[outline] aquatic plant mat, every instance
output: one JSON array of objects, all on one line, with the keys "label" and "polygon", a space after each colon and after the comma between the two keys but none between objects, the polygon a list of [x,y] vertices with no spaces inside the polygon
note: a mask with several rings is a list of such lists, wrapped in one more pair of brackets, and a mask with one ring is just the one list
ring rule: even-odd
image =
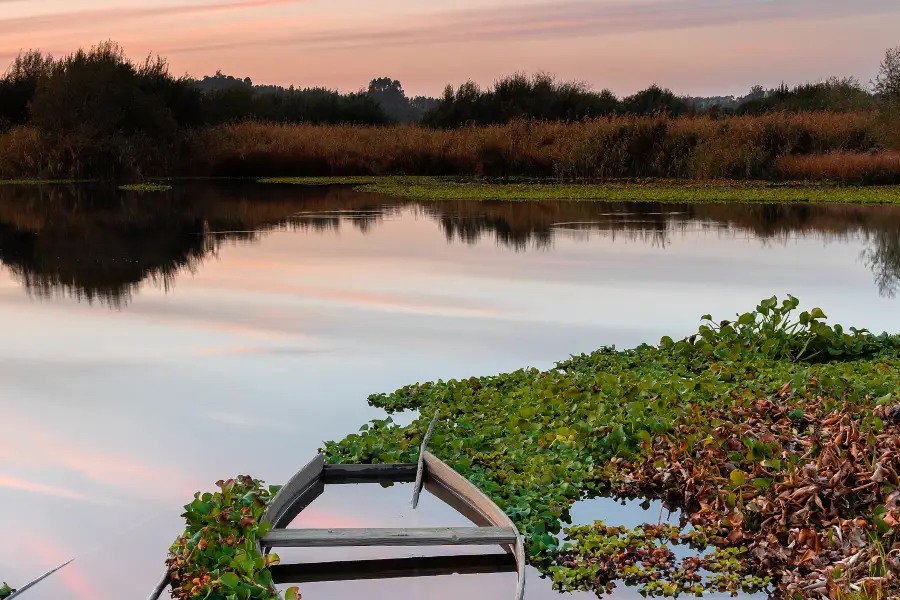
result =
[{"label": "aquatic plant mat", "polygon": [[[529,560],[561,590],[611,591],[617,581],[636,586],[646,595],[764,590],[780,597],[896,596],[900,567],[900,337],[828,325],[820,308],[798,314],[798,301],[791,297],[780,303],[774,297],[731,321],[714,322],[709,314],[696,334],[677,342],[667,337],[658,343],[620,352],[611,347],[565,360],[549,370],[525,369],[502,375],[411,385],[390,394],[371,395],[368,402],[389,412],[410,411],[442,415],[429,444],[434,453],[489,495],[516,523],[525,536]],[[327,460],[333,463],[413,462],[428,421],[421,418],[404,427],[387,418],[364,425],[358,433],[325,444]],[[679,525],[650,523],[631,529],[605,524],[567,527],[570,506],[581,499],[600,497],[659,499],[684,517]],[[672,550],[677,544],[691,548],[687,557],[678,558]]]},{"label": "aquatic plant mat", "polygon": [[522,178],[516,178],[506,181],[477,178],[452,178],[388,176],[384,177],[284,178],[265,178],[257,181],[269,184],[299,184],[303,185],[348,184],[358,191],[384,194],[417,200],[492,200],[515,201],[538,200],[577,200],[619,202],[630,201],[684,203],[830,203],[853,204],[900,204],[900,186],[856,186],[814,183],[770,183],[759,181],[707,181],[661,180],[616,181],[604,183],[555,183],[551,181]]}]

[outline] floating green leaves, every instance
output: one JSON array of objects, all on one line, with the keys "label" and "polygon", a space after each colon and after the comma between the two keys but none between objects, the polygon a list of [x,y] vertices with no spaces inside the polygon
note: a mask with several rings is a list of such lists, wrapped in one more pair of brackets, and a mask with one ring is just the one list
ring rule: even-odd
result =
[{"label": "floating green leaves", "polygon": [[118,189],[124,191],[147,192],[162,192],[171,190],[172,186],[161,184],[156,184],[142,183],[140,184],[127,184],[118,186]]},{"label": "floating green leaves", "polygon": [[[279,557],[274,554],[263,556],[256,551],[256,542],[270,530],[271,524],[258,522],[268,503],[278,491],[278,486],[264,487],[261,481],[242,475],[236,478],[217,482],[219,491],[212,493],[196,493],[192,502],[185,506],[186,531],[171,545],[167,562],[174,598],[185,600],[279,600],[279,594],[272,584],[272,577],[268,567],[279,562]],[[295,587],[286,592],[286,600],[300,598]]]},{"label": "floating green leaves", "polygon": [[[615,578],[640,586],[644,593],[670,595],[687,591],[752,589],[767,585],[781,595],[807,596],[836,583],[827,569],[840,566],[849,586],[861,578],[860,567],[875,559],[877,547],[868,534],[890,551],[900,522],[900,337],[828,324],[821,308],[796,314],[800,302],[792,296],[781,302],[771,297],[735,319],[716,322],[707,314],[696,334],[677,341],[665,336],[657,346],[646,345],[623,351],[605,347],[589,355],[574,356],[549,370],[525,369],[500,375],[410,385],[390,394],[375,394],[368,402],[389,412],[415,410],[427,416],[439,408],[441,416],[429,445],[438,456],[482,489],[512,518],[523,533],[530,562],[565,589],[590,589],[601,594]],[[600,550],[613,542],[612,533],[570,529],[568,544],[561,547],[560,536],[573,502],[595,496],[658,498],[681,510],[714,551],[698,559],[715,576],[698,583],[683,566],[668,575],[657,567],[668,561],[629,564]],[[403,427],[387,417],[324,447],[330,463],[412,462],[428,423],[421,419]],[[647,528],[616,533],[615,545],[647,534]],[[887,507],[878,522],[874,511],[878,505]]]}]

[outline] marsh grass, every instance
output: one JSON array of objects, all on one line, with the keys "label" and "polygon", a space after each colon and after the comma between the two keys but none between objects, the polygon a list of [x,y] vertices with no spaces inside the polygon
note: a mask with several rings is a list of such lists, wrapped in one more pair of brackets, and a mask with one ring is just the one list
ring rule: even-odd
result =
[{"label": "marsh grass", "polygon": [[857,182],[872,184],[900,184],[900,151],[869,152],[867,153],[838,151],[825,154],[782,156],[776,162],[777,169],[785,179],[795,180]]},{"label": "marsh grass", "polygon": [[[169,148],[150,147],[139,140],[123,139],[99,149],[74,136],[56,136],[51,140],[30,127],[18,127],[0,135],[0,178],[58,178],[103,177],[142,179],[156,176],[269,177],[365,177],[389,175],[422,176],[542,177],[563,181],[605,181],[618,178],[644,177],[690,179],[749,179],[782,180],[798,176],[872,184],[873,173],[886,182],[900,181],[890,152],[892,120],[872,110],[847,113],[779,113],[760,116],[712,117],[611,117],[571,123],[518,120],[503,125],[473,126],[444,130],[412,125],[380,126],[286,124],[247,122],[183,131]],[[829,166],[846,158],[855,166],[839,169]],[[799,166],[794,157],[821,156]],[[817,171],[809,164],[821,164]]]},{"label": "marsh grass", "polygon": [[720,119],[707,117],[661,118],[616,117],[575,123],[516,121],[508,124],[440,130],[411,125],[382,127],[240,124],[223,126],[200,131],[187,144],[193,169],[215,175],[306,176],[439,175],[518,176],[550,177],[567,181],[582,179],[598,181],[623,177],[660,177],[698,179],[747,178],[782,179],[776,163],[781,156],[833,152],[861,152],[879,148],[878,120],[873,112],[784,114]]}]

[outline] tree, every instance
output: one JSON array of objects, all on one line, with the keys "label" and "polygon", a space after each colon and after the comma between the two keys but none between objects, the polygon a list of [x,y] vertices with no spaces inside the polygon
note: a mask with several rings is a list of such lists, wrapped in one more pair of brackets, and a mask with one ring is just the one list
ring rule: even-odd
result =
[{"label": "tree", "polygon": [[887,50],[884,59],[881,64],[879,73],[873,83],[876,93],[882,97],[891,101],[900,102],[900,46]]},{"label": "tree", "polygon": [[628,97],[623,100],[624,107],[626,112],[633,115],[643,115],[648,116],[665,114],[673,116],[677,116],[690,112],[690,107],[685,100],[675,95],[671,90],[662,88],[655,83],[649,87]]},{"label": "tree", "polygon": [[0,131],[8,126],[25,124],[29,119],[29,105],[35,95],[39,81],[47,76],[50,72],[54,63],[53,58],[49,55],[44,56],[40,51],[31,51],[17,56],[0,81]]},{"label": "tree", "polygon": [[371,80],[366,94],[376,102],[390,119],[400,122],[411,122],[418,121],[422,115],[410,103],[399,81],[388,77],[382,77]]}]

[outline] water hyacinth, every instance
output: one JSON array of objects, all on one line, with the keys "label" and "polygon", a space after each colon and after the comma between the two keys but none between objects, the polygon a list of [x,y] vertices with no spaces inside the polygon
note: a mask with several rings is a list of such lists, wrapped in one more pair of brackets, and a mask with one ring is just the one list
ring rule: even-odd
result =
[{"label": "water hyacinth", "polygon": [[[279,486],[264,487],[262,482],[241,474],[237,478],[217,482],[218,491],[214,493],[196,493],[193,501],[185,507],[184,517],[187,525],[185,531],[172,545],[166,562],[171,582],[173,598],[184,600],[280,600],[280,596],[272,585],[272,577],[268,567],[279,562],[277,554],[262,556],[256,551],[256,541],[270,531],[271,524],[258,522],[267,504],[278,491]],[[283,600],[295,600],[300,597],[295,586],[287,590]]]},{"label": "water hyacinth", "polygon": [[[616,581],[638,586],[645,595],[670,595],[708,591],[767,590],[785,598],[864,589],[898,592],[900,509],[900,337],[826,324],[826,314],[818,308],[798,313],[799,300],[768,298],[750,312],[717,323],[707,314],[697,333],[677,342],[666,336],[659,344],[622,351],[606,348],[561,362],[549,370],[525,369],[502,375],[411,385],[390,394],[372,395],[369,402],[390,412],[414,410],[426,415],[440,409],[441,419],[429,444],[435,453],[485,491],[513,519],[524,534],[530,562],[552,578],[558,589],[608,592]],[[413,461],[426,424],[418,419],[402,427],[389,418],[376,420],[341,441],[326,442],[325,451],[330,462],[373,463]],[[565,542],[559,539],[575,501],[598,496],[658,499],[685,515],[678,528],[649,524],[631,530],[604,525],[569,528]],[[694,548],[695,555],[676,561],[667,545],[678,543]]]}]

